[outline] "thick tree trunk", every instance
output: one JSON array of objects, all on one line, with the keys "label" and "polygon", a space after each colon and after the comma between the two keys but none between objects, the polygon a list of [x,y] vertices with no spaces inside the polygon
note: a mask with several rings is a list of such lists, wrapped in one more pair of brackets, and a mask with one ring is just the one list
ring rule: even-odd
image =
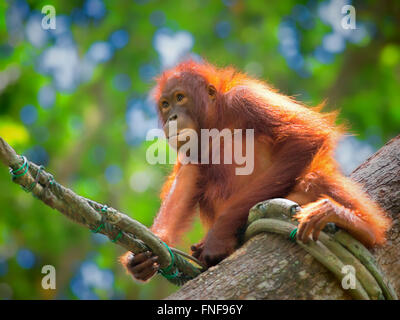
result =
[{"label": "thick tree trunk", "polygon": [[[229,257],[216,266],[208,270],[193,280],[184,285],[181,289],[166,299],[350,299],[349,295],[331,273],[298,245],[279,235],[271,234],[262,234],[251,239]],[[352,173],[351,177],[363,185],[366,192],[386,210],[392,217],[394,222],[391,230],[388,234],[387,244],[382,247],[373,249],[372,252],[380,266],[400,297],[400,161],[400,135],[389,142]]]}]

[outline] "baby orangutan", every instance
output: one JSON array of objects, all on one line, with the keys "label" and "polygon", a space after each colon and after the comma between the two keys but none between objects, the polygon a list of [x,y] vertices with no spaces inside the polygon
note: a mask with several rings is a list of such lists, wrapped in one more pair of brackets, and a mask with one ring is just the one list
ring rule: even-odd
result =
[{"label": "baby orangutan", "polygon": [[[191,130],[199,134],[202,129],[254,129],[254,168],[249,175],[236,175],[237,163],[205,164],[195,162],[184,164],[178,160],[161,193],[162,204],[151,230],[168,245],[173,245],[190,225],[197,208],[201,211],[200,216],[208,231],[203,240],[192,247],[193,255],[209,266],[213,266],[232,253],[238,245],[238,231],[246,224],[249,210],[252,206],[261,201],[274,198],[286,198],[296,202],[303,207],[297,216],[299,223],[297,237],[302,241],[317,240],[321,230],[330,222],[347,231],[368,247],[383,243],[391,221],[379,207],[369,199],[357,184],[341,174],[333,157],[333,151],[343,129],[335,125],[335,113],[323,114],[279,93],[263,82],[251,78],[230,68],[219,69],[209,64],[188,61],[164,72],[158,79],[155,93],[159,115],[169,142]],[[156,273],[159,267],[157,258],[148,252],[136,255],[128,252],[120,260],[136,279],[146,281]],[[177,133],[170,133],[171,122],[177,126]],[[177,143],[178,155],[183,141]],[[200,149],[199,155],[205,151]]]}]

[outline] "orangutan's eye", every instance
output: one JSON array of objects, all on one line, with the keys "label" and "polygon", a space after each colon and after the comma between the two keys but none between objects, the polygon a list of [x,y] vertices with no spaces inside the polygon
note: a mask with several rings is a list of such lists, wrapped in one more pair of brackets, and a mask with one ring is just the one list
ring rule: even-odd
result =
[{"label": "orangutan's eye", "polygon": [[176,97],[177,101],[182,101],[184,97],[184,95],[180,93],[179,94],[178,93]]},{"label": "orangutan's eye", "polygon": [[167,101],[163,101],[162,104],[162,108],[168,108],[169,107],[169,103]]}]

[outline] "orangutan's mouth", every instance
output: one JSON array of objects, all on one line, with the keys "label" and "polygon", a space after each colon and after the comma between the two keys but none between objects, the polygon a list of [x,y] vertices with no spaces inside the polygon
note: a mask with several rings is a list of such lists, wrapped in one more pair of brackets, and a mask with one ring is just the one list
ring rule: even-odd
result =
[{"label": "orangutan's mouth", "polygon": [[176,137],[178,137],[184,133],[190,130],[191,129],[183,129],[181,130],[176,134],[168,136],[168,140],[172,139]]}]

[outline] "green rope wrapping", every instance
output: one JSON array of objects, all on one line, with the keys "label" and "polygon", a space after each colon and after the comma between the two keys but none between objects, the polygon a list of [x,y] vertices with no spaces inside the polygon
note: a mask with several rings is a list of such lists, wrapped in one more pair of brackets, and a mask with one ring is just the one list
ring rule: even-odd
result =
[{"label": "green rope wrapping", "polygon": [[21,186],[24,191],[28,193],[32,191],[37,184],[39,180],[40,174],[40,173],[44,168],[45,167],[41,165],[38,170],[37,173],[35,180],[30,186],[26,187]]},{"label": "green rope wrapping", "polygon": [[357,273],[355,289],[349,289],[349,294],[356,299],[380,299],[397,300],[398,298],[392,287],[385,277],[383,273],[378,267],[371,253],[358,241],[345,232],[326,228],[320,234],[318,241],[311,241],[306,244],[296,239],[297,230],[296,223],[292,221],[293,213],[300,210],[293,210],[298,204],[286,199],[271,199],[257,204],[249,211],[248,223],[244,237],[245,242],[259,233],[270,232],[285,235],[292,241],[296,243],[310,254],[330,271],[331,271],[340,282],[343,278],[342,267],[349,264],[355,268]]},{"label": "green rope wrapping", "polygon": [[289,239],[294,242],[296,242],[296,236],[298,229],[296,228],[292,230],[289,235]]},{"label": "green rope wrapping", "polygon": [[[165,268],[159,270],[158,273],[159,273],[170,282],[178,286],[182,286],[184,284],[188,281],[193,279],[200,274],[202,270],[198,269],[192,264],[187,262],[185,258],[178,253],[177,255],[174,254],[167,244],[161,241],[168,250],[171,256],[171,261],[170,265]],[[171,274],[170,272],[175,268],[175,272]]]},{"label": "green rope wrapping", "polygon": [[53,176],[51,175],[49,179],[49,185],[51,185],[55,184],[55,181]]},{"label": "green rope wrapping", "polygon": [[[115,228],[115,227],[104,221],[104,216],[103,214],[101,223],[95,230],[91,229],[91,232],[96,233],[97,233],[103,229],[107,229],[111,231]],[[115,243],[121,238],[123,234],[122,230],[119,230],[118,234],[117,235],[114,239],[110,239],[111,242]],[[99,210],[101,214],[107,213],[108,207],[107,205],[103,205],[101,209]]]},{"label": "green rope wrapping", "polygon": [[122,231],[119,231],[118,235],[113,239],[112,238],[111,242],[116,243],[122,236]]},{"label": "green rope wrapping", "polygon": [[96,229],[91,229],[91,232],[96,233],[97,233],[105,227],[104,224],[105,223],[101,223]]},{"label": "green rope wrapping", "polygon": [[[17,169],[13,170],[14,169],[10,168],[10,174],[12,175],[12,179],[13,181],[17,178],[24,176],[29,170],[29,162],[25,156],[20,157],[24,160],[23,164]],[[34,182],[29,185],[30,186],[25,187],[21,185],[22,189],[26,192],[28,193],[32,191],[38,183],[41,171],[44,170],[44,166],[40,165],[35,178]],[[17,173],[22,170],[25,169],[22,173]]]},{"label": "green rope wrapping", "polygon": [[177,278],[179,274],[179,270],[176,268],[175,273],[171,274],[170,275],[170,271],[175,267],[175,256],[174,254],[169,247],[165,242],[161,242],[165,245],[169,252],[171,256],[171,261],[170,265],[165,268],[161,269],[158,271],[162,276],[169,280],[171,280]]}]

